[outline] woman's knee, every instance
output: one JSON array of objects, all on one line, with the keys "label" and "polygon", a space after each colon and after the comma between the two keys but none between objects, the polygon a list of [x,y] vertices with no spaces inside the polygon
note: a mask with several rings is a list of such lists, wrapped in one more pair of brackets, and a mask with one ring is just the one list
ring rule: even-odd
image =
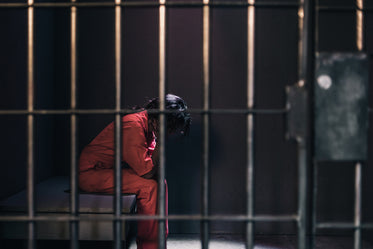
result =
[{"label": "woman's knee", "polygon": [[147,187],[149,188],[149,192],[157,194],[158,188],[158,184],[156,180],[151,179],[147,179]]},{"label": "woman's knee", "polygon": [[144,179],[141,184],[142,186],[140,190],[140,196],[138,196],[139,198],[150,199],[156,199],[157,197],[158,185],[157,181],[156,181],[152,179]]}]

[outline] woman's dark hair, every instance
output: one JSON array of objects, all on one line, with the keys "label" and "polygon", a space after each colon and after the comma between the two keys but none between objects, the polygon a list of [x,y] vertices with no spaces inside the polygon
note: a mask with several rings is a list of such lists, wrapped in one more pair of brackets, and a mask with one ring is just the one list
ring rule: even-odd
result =
[{"label": "woman's dark hair", "polygon": [[[165,109],[173,112],[166,113],[166,118],[167,130],[172,133],[178,131],[176,130],[181,129],[182,134],[187,135],[189,132],[191,120],[190,114],[187,111],[187,107],[186,103],[183,99],[178,96],[171,94],[167,94],[165,101]],[[159,109],[159,98],[153,98],[148,101],[144,106],[145,110]],[[160,113],[152,112],[148,113],[150,119],[158,119]]]}]

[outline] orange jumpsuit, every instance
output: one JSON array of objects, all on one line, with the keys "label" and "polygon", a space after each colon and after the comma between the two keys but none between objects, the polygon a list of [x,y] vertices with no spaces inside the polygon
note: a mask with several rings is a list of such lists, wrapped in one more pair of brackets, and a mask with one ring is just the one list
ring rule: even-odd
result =
[{"label": "orange jumpsuit", "polygon": [[[137,208],[138,214],[154,215],[157,214],[157,198],[158,192],[157,185],[157,181],[152,179],[146,179],[141,176],[151,171],[154,167],[151,156],[155,145],[155,138],[154,134],[149,134],[148,129],[148,115],[146,110],[141,112],[127,115],[122,118],[122,161],[130,166],[122,169],[122,192],[136,194],[137,198]],[[97,135],[83,150],[80,156],[79,163],[79,187],[83,190],[89,192],[94,192],[113,193],[115,188],[114,183],[114,123],[112,122]],[[137,245],[138,249],[158,249],[158,222],[155,220],[138,221]],[[167,185],[165,181],[166,187],[166,214],[168,201]],[[168,225],[166,221],[166,235],[168,235]]]}]

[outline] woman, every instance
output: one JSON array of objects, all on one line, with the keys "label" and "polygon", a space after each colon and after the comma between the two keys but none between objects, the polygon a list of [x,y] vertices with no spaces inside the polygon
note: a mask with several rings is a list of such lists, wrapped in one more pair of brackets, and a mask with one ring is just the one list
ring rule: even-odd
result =
[{"label": "woman", "polygon": [[[159,109],[159,102],[158,98],[154,98],[147,103],[144,108],[139,110],[139,112],[123,116],[122,121],[122,165],[125,165],[122,169],[122,193],[134,193],[137,197],[137,208],[138,214],[153,215],[157,214],[157,166],[158,162],[157,157],[157,147],[156,138],[159,133],[159,114],[152,112],[148,112],[148,110]],[[83,191],[91,192],[114,193],[114,125],[113,121],[97,135],[83,150],[80,156],[79,165],[79,186]],[[174,133],[178,131],[184,134],[188,133],[191,120],[190,115],[187,111],[187,106],[183,99],[175,95],[166,94],[165,109],[174,111],[166,114],[167,133]],[[155,220],[138,221],[137,249],[154,249],[158,248],[158,222]],[[167,210],[167,184],[166,186],[166,212]],[[168,233],[168,226],[166,222],[166,236]]]}]

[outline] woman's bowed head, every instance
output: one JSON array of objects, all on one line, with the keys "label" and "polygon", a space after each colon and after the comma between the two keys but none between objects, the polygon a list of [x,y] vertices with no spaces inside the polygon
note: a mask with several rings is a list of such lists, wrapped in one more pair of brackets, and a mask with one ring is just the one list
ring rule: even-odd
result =
[{"label": "woman's bowed head", "polygon": [[[165,100],[166,120],[167,134],[173,134],[179,132],[184,135],[188,135],[191,123],[191,119],[190,115],[187,111],[187,105],[185,101],[181,97],[171,94],[167,94]],[[144,110],[148,110],[149,122],[149,127],[157,136],[159,132],[159,112],[155,111],[160,109],[160,105],[159,98],[153,98],[148,101],[144,106]]]}]

